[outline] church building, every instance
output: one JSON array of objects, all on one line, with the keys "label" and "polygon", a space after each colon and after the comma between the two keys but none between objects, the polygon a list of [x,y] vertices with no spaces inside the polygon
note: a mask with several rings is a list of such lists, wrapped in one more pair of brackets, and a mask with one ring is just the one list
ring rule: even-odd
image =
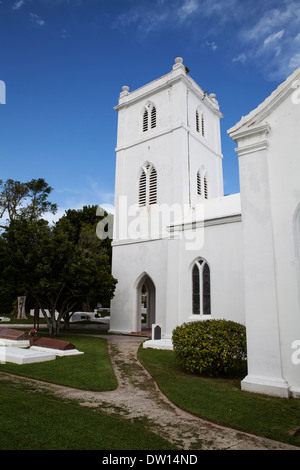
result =
[{"label": "church building", "polygon": [[224,196],[220,126],[221,113],[215,94],[207,94],[188,74],[181,58],[176,58],[172,71],[132,92],[124,85],[117,106],[118,117],[112,274],[119,281],[111,305],[110,332],[135,333],[160,325],[162,337],[144,342],[145,347],[172,348],[172,331],[178,325],[195,320],[226,319],[246,324],[249,373],[242,383],[242,389],[281,396],[300,396],[300,350],[300,296],[299,283],[300,229],[300,141],[299,137],[300,107],[296,97],[300,68],[260,106],[227,132],[238,145],[241,193]]}]

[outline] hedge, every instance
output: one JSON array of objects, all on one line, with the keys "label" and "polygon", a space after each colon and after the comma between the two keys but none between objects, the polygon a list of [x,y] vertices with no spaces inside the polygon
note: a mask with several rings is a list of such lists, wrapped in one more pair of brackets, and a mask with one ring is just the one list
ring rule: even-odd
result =
[{"label": "hedge", "polygon": [[177,327],[173,331],[172,336],[173,348],[175,352],[178,363],[187,371],[194,373],[199,373],[205,375],[214,376],[230,372],[246,358],[246,329],[244,325],[232,321],[208,319],[208,320],[189,322]]}]

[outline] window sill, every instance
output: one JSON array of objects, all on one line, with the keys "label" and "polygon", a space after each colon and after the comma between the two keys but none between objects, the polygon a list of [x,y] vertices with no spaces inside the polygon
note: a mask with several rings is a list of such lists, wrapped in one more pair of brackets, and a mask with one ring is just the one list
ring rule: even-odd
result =
[{"label": "window sill", "polygon": [[189,318],[190,321],[203,321],[209,319],[213,318],[212,317],[211,314],[207,315],[200,314],[198,315],[191,315]]}]

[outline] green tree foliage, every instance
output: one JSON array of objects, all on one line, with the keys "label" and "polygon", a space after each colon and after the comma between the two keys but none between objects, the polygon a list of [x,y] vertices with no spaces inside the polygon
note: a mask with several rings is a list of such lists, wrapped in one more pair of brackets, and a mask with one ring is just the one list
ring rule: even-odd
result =
[{"label": "green tree foliage", "polygon": [[[24,183],[10,179],[4,182],[0,179],[0,219],[7,218],[9,223],[13,220],[20,218],[37,219],[41,217],[44,213],[49,212],[55,214],[57,210],[57,205],[50,202],[48,198],[53,189],[49,186],[43,178],[38,178]],[[0,225],[0,228],[6,229],[8,225]]]},{"label": "green tree foliage", "polygon": [[[112,277],[111,272],[109,255],[106,250],[101,248],[101,241],[97,238],[94,226],[84,225],[75,237],[72,223],[68,218],[50,227],[46,221],[38,219],[19,218],[11,221],[10,225],[2,235],[0,246],[0,260],[2,260],[6,282],[16,286],[16,295],[23,294],[29,295],[43,312],[51,335],[57,335],[59,331],[61,320],[68,318],[68,314],[75,309],[81,309],[82,302],[87,301],[92,305],[97,302],[106,303],[113,297],[117,280]],[[46,314],[46,309],[51,313],[50,319]]]},{"label": "green tree foliage", "polygon": [[242,360],[246,358],[246,330],[244,325],[232,321],[224,320],[205,320],[186,323],[177,327],[173,331],[172,338],[174,350],[179,364],[187,371],[193,373],[198,373],[206,375],[213,376],[229,372],[237,366]]},{"label": "green tree foliage", "polygon": [[[93,232],[95,234],[97,226],[102,219],[108,216],[107,212],[104,211],[98,211],[98,206],[93,205],[91,206],[84,206],[81,210],[70,209],[66,211],[64,216],[61,217],[57,223],[58,226],[65,226],[65,230],[68,230],[70,238],[77,244],[83,229],[90,228]],[[98,238],[98,247],[101,249],[102,253],[106,253],[109,257],[111,262],[112,251],[111,246],[111,239],[107,238],[100,241]],[[102,216],[96,215],[100,212],[104,212]]]}]

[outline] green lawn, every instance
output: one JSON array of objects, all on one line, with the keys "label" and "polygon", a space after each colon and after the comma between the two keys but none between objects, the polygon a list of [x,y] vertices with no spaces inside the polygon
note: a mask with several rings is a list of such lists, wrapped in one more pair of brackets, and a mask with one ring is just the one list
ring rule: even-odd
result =
[{"label": "green lawn", "polygon": [[141,347],[138,352],[140,360],[156,381],[161,390],[175,403],[181,408],[211,421],[233,428],[294,445],[300,446],[300,431],[296,436],[292,435],[300,426],[300,400],[275,398],[241,391],[240,384],[241,379],[246,376],[246,368],[234,377],[228,378],[206,378],[184,372],[177,366],[174,352],[149,349],[145,349]]},{"label": "green lawn", "polygon": [[[21,381],[17,384],[6,380],[1,380],[0,374],[0,420],[1,424],[0,443],[0,450],[171,450],[176,448],[166,441],[147,429],[147,425],[137,421],[130,422],[124,419],[108,416],[101,412],[101,408],[91,409],[69,402],[65,403],[49,394],[41,393],[38,388],[26,386]],[[0,364],[0,370],[24,376],[58,384],[87,390],[100,391],[112,390],[116,388],[117,383],[108,354],[107,343],[105,339],[73,335],[59,336],[59,339],[71,342],[80,351],[84,351],[83,355],[64,357],[58,357],[53,361],[24,365],[18,365],[10,363]]]},{"label": "green lawn", "polygon": [[[240,388],[240,381],[247,374],[245,369],[234,377],[212,379],[186,373],[177,366],[174,352],[139,348],[138,354],[140,360],[154,378],[165,395],[182,408],[201,417],[220,424],[300,447],[300,432],[294,435],[295,431],[300,428],[300,400],[275,398],[267,396],[242,392]],[[128,449],[127,445],[132,446],[132,450],[138,450],[145,445],[145,449],[150,449],[143,439],[143,426],[139,423],[129,424],[120,420],[120,424],[94,411],[85,409],[75,404],[63,404],[53,398],[41,396],[36,389],[34,395],[31,390],[10,389],[6,383],[1,387],[0,408],[1,423],[5,423],[0,439],[0,449],[27,448],[36,448],[41,438],[41,445],[46,448],[69,449],[73,445],[78,445],[78,449],[95,448],[103,442],[110,449]],[[53,361],[28,365],[0,364],[0,370],[62,385],[93,391],[103,391],[116,389],[117,384],[109,357],[106,339],[88,336],[66,335],[59,338],[72,342],[83,355],[57,358]],[[85,428],[89,428],[89,421],[96,434],[97,438],[88,438],[88,442],[74,444],[74,441]],[[110,434],[119,427],[124,430],[124,444],[118,444]],[[55,441],[42,429],[52,428],[51,433],[60,437]],[[142,442],[130,439],[132,432],[140,437]],[[30,442],[26,441],[27,437],[23,435],[30,426]],[[103,438],[108,428],[108,442]],[[64,421],[68,429],[64,435]],[[162,441],[161,446],[168,445]],[[101,431],[98,437],[98,427]]]},{"label": "green lawn", "polygon": [[27,388],[22,384],[16,385],[2,380],[0,375],[0,420],[1,424],[0,443],[0,450],[167,450],[176,449],[166,441],[148,430],[142,423],[132,422],[103,414],[100,409],[95,410],[70,403],[64,403],[60,400],[40,393],[32,388]]},{"label": "green lawn", "polygon": [[46,362],[20,365],[11,363],[0,364],[0,372],[1,370],[28,377],[67,386],[94,391],[99,391],[112,390],[117,387],[117,383],[108,353],[107,343],[105,339],[81,336],[75,336],[67,335],[58,337],[73,344],[80,351],[85,353],[82,355],[59,357],[52,361]]}]

